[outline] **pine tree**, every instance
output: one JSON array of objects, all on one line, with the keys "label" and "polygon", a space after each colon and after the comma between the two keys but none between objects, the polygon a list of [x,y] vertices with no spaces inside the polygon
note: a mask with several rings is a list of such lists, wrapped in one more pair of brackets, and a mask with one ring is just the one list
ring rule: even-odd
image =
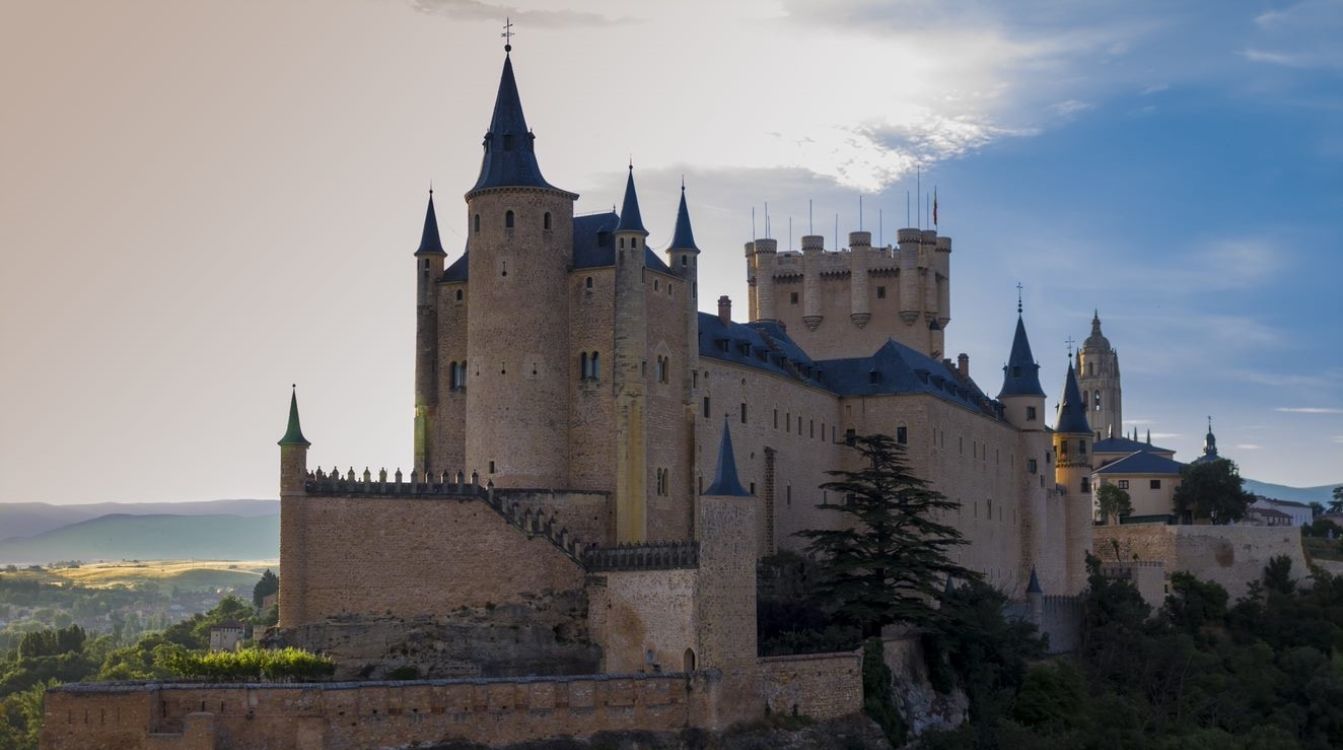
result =
[{"label": "pine tree", "polygon": [[938,619],[937,602],[949,577],[977,581],[980,575],[953,562],[948,553],[953,547],[967,543],[960,531],[933,518],[938,513],[956,510],[961,505],[929,487],[929,483],[913,474],[905,461],[904,447],[886,435],[854,436],[850,445],[863,457],[864,469],[827,472],[836,479],[820,486],[840,499],[839,503],[823,503],[817,507],[847,516],[842,528],[805,530],[797,534],[809,540],[808,551],[818,560],[825,575],[820,591],[837,606],[838,614],[861,628],[865,637],[879,636],[882,626],[898,622],[927,626]]},{"label": "pine tree", "polygon": [[279,578],[269,569],[265,570],[257,584],[255,585],[253,593],[253,600],[254,606],[260,609],[265,598],[270,595],[278,592],[279,586]]}]

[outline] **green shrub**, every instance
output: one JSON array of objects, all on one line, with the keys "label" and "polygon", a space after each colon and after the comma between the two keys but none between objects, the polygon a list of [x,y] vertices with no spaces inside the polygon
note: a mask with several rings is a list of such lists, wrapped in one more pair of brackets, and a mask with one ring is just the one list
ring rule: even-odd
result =
[{"label": "green shrub", "polygon": [[184,676],[223,682],[232,682],[252,680],[271,681],[310,681],[329,677],[335,670],[334,662],[330,658],[300,649],[290,647],[276,650],[249,648],[236,651],[219,651],[204,653],[183,652],[176,655],[171,664],[175,671]]}]

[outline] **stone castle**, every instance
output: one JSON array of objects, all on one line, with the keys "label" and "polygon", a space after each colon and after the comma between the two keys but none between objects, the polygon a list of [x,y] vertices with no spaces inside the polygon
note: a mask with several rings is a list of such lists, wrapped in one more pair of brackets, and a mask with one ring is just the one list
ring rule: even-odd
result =
[{"label": "stone castle", "polygon": [[861,656],[850,653],[759,659],[756,641],[756,560],[777,551],[801,549],[796,532],[840,522],[820,505],[844,502],[818,488],[835,468],[857,468],[846,437],[883,432],[904,446],[910,467],[961,507],[943,516],[970,541],[953,555],[1040,615],[1042,592],[1066,597],[1082,590],[1093,531],[1093,464],[1122,426],[1118,360],[1094,319],[1092,335],[1069,364],[1059,410],[1050,416],[1020,305],[1009,358],[996,398],[975,384],[967,354],[946,358],[945,333],[951,319],[951,239],[928,229],[900,228],[896,246],[873,246],[870,232],[850,232],[847,248],[826,249],[822,236],[805,236],[801,252],[781,252],[773,238],[746,242],[747,320],[735,320],[730,299],[719,298],[716,313],[699,312],[697,245],[684,186],[669,247],[651,249],[631,166],[620,211],[575,215],[576,195],[546,182],[509,58],[505,58],[478,178],[465,195],[469,237],[463,254],[451,259],[440,241],[432,191],[414,264],[416,307],[413,468],[408,472],[310,469],[295,396],[281,448],[280,624],[266,640],[324,651],[337,659],[340,682],[311,685],[68,687],[49,694],[43,748],[332,748],[404,745],[456,737],[490,744],[610,729],[720,728],[774,710],[827,718],[861,708]]}]

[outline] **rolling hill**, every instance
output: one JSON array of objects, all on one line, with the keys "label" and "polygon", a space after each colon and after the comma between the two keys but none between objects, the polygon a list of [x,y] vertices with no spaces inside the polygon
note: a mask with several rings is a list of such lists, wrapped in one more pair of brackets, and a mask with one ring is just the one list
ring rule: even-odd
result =
[{"label": "rolling hill", "polygon": [[200,516],[205,515],[268,516],[280,513],[278,500],[227,499],[201,502],[192,502],[63,504],[0,502],[0,541],[18,537],[29,537],[73,524],[111,514]]},{"label": "rolling hill", "polygon": [[115,513],[71,524],[26,538],[12,538],[0,541],[0,564],[39,564],[67,560],[257,560],[278,558],[279,549],[279,514],[258,516],[216,515],[135,515]]},{"label": "rolling hill", "polygon": [[1343,483],[1300,488],[1277,484],[1266,483],[1250,479],[1244,479],[1244,489],[1249,492],[1276,499],[1304,503],[1317,502],[1327,506],[1332,497],[1333,488]]}]

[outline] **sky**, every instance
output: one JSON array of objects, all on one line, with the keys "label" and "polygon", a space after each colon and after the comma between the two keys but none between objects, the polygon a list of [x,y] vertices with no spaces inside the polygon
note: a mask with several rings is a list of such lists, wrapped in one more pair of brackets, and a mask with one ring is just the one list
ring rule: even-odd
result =
[{"label": "sky", "polygon": [[556,3],[473,0],[125,0],[115,3],[0,2],[0,502],[166,501],[278,496],[278,453],[291,383],[297,383],[311,466],[411,466],[415,251],[431,180],[450,257],[461,253],[466,212],[458,197],[474,182],[501,64],[503,18],[514,21],[513,64],[542,169],[551,183],[580,194],[579,213],[606,210],[618,201],[631,158],[653,246],[669,242],[683,175],[701,255],[702,306],[727,293],[745,310],[744,243],[764,231],[765,203],[780,247],[798,247],[812,201],[815,227],[830,247],[860,223],[889,243],[906,218],[907,192],[937,186],[941,232],[954,238],[948,354],[969,353],[972,375],[990,395],[999,389],[1021,282],[1026,321],[1051,406],[1061,392],[1069,339],[1085,339],[1094,308],[1121,357],[1125,421],[1187,460],[1197,456],[1210,415],[1222,450],[1250,478],[1299,486],[1343,482],[1343,44],[1343,0],[1164,2],[774,0]]}]

